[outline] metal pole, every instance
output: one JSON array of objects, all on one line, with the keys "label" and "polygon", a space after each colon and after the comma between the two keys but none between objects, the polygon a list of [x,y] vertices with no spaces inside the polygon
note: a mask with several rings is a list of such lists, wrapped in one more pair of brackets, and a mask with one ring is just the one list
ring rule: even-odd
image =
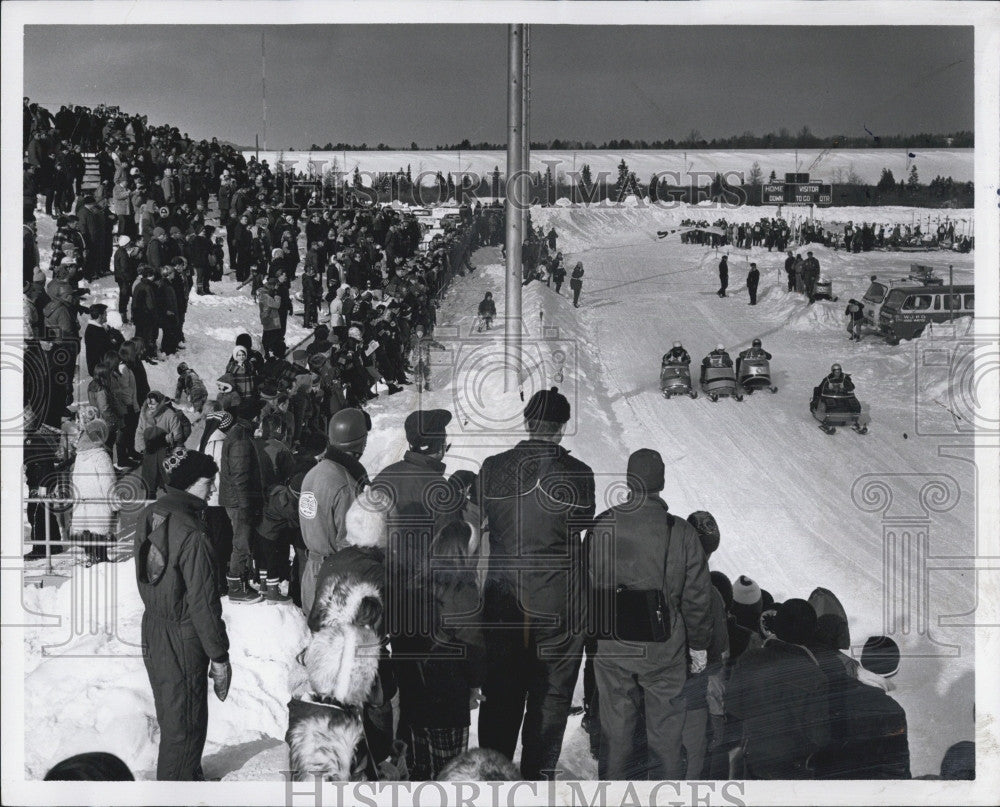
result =
[{"label": "metal pole", "polygon": [[954,306],[953,269],[953,264],[949,264],[949,321],[951,322],[953,330],[953,339],[954,337]]},{"label": "metal pole", "polygon": [[266,33],[262,30],[261,37],[261,53],[262,75],[262,139],[265,152],[267,151],[266,129],[267,117],[266,92],[266,66],[265,39]]},{"label": "metal pole", "polygon": [[[530,45],[530,25],[523,25],[523,77],[522,110],[523,126],[521,167],[525,174],[524,183],[526,192],[530,187]],[[529,235],[527,224],[530,206],[526,203],[522,210],[522,237],[526,239]]]},{"label": "metal pole", "polygon": [[521,351],[521,302],[522,280],[521,252],[522,234],[522,213],[519,206],[523,206],[521,170],[523,128],[524,24],[510,24],[508,28],[508,83],[506,223],[505,242],[506,246],[505,289],[505,358],[504,391],[508,391],[520,383]]}]

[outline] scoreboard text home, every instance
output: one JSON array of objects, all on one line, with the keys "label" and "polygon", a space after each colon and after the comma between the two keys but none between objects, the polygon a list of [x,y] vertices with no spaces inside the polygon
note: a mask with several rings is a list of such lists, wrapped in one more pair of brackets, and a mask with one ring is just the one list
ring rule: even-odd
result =
[{"label": "scoreboard text home", "polygon": [[786,173],[784,183],[767,183],[762,186],[762,203],[766,205],[832,205],[832,185],[815,182],[810,182],[809,173]]}]

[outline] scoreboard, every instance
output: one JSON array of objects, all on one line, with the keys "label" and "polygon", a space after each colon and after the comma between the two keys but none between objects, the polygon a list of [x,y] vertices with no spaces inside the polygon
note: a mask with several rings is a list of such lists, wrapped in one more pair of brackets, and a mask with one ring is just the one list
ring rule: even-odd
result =
[{"label": "scoreboard", "polygon": [[782,183],[767,183],[762,186],[762,203],[766,205],[806,205],[829,206],[833,204],[832,185],[809,181],[809,174],[786,174],[786,181]]}]

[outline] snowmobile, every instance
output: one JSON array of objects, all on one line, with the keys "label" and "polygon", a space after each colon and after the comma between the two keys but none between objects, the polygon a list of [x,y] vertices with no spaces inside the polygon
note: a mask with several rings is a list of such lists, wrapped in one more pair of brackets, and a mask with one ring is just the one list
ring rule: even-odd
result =
[{"label": "snowmobile", "polygon": [[731,396],[737,401],[743,401],[743,396],[735,374],[734,368],[730,366],[714,367],[703,367],[701,371],[701,388],[709,397],[711,401],[716,402],[720,397]]},{"label": "snowmobile", "polygon": [[477,333],[482,332],[484,329],[488,331],[491,329],[493,321],[493,316],[486,315],[484,316],[477,316],[475,320],[475,329]]},{"label": "snowmobile", "polygon": [[813,299],[818,300],[823,299],[833,301],[837,301],[838,297],[833,295],[832,290],[832,282],[826,278],[820,278],[814,285]]},{"label": "snowmobile", "polygon": [[821,389],[818,385],[814,390],[813,396],[810,402],[810,410],[815,418],[820,422],[820,428],[829,435],[836,433],[837,427],[850,425],[853,430],[863,435],[868,431],[867,424],[864,420],[860,404],[853,392],[831,392],[821,393]]},{"label": "snowmobile", "polygon": [[771,393],[777,393],[778,387],[772,384],[769,362],[766,358],[760,357],[756,358],[746,357],[738,360],[737,365],[738,380],[740,385],[748,395],[759,389],[769,389]]},{"label": "snowmobile", "polygon": [[662,365],[660,377],[660,388],[664,397],[668,399],[676,395],[687,395],[694,399],[699,394],[693,389],[689,365],[677,362],[679,363],[667,363]]}]

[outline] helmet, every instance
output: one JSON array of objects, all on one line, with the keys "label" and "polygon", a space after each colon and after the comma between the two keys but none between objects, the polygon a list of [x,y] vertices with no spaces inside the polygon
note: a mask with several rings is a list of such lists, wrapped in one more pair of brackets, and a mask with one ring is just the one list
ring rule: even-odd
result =
[{"label": "helmet", "polygon": [[760,348],[762,346],[762,342],[761,339],[757,338],[752,341],[752,347],[756,348]]},{"label": "helmet", "polygon": [[330,445],[346,452],[363,452],[370,428],[370,418],[364,411],[354,408],[347,408],[339,411],[331,417],[328,426],[328,441]]},{"label": "helmet", "polygon": [[840,364],[838,363],[834,363],[831,367],[831,372],[835,373],[842,372],[842,368]]},{"label": "helmet", "polygon": [[682,343],[679,341],[675,341],[673,344],[673,348],[677,349],[682,348]]},{"label": "helmet", "polygon": [[718,351],[724,351],[725,349],[724,345],[722,344],[718,344],[715,349]]}]

